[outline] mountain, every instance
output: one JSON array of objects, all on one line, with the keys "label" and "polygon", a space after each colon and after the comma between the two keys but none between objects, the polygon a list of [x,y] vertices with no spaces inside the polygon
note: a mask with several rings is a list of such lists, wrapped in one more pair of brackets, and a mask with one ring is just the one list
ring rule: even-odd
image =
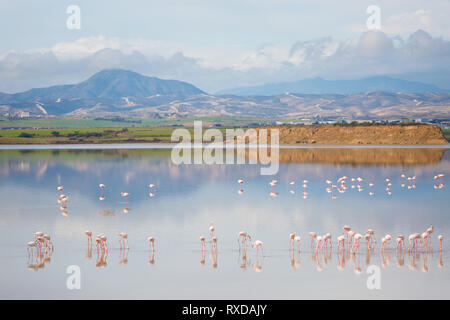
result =
[{"label": "mountain", "polygon": [[[376,91],[346,94],[327,93],[315,94],[294,94],[290,93],[243,96],[231,95],[209,95],[192,85],[184,82],[147,77],[134,72],[122,70],[104,70],[78,84],[54,86],[46,88],[32,89],[25,92],[13,94],[0,94],[0,115],[17,117],[30,116],[49,116],[103,117],[107,116],[171,118],[233,116],[267,118],[306,118],[310,119],[315,117],[336,118],[344,117],[348,118],[381,119],[406,117],[411,118],[450,118],[450,92],[433,92],[433,91],[421,93]],[[361,85],[356,82],[347,82],[349,91],[359,88],[367,88],[368,83],[372,83],[371,89],[375,88],[374,84],[379,82],[381,78],[372,78]],[[398,80],[392,79],[392,82],[386,81],[383,88],[398,88],[393,84]],[[331,83],[322,79],[313,79],[311,83]],[[344,88],[341,81],[334,81],[337,87]],[[411,82],[410,89],[418,84]],[[326,89],[332,91],[331,85]]]},{"label": "mountain", "polygon": [[445,90],[431,84],[391,78],[386,76],[378,76],[355,80],[327,80],[320,78],[307,79],[294,82],[272,83],[250,87],[240,87],[224,90],[217,93],[218,94],[249,95],[272,95],[281,94],[286,92],[308,94],[321,94],[325,93],[346,94],[352,94],[373,91],[396,92],[449,92],[450,90]]},{"label": "mountain", "polygon": [[4,94],[0,96],[1,101],[5,101],[5,95],[8,96],[8,101],[44,101],[61,99],[63,100],[104,98],[111,99],[125,97],[130,97],[143,98],[155,95],[163,95],[186,96],[205,93],[189,83],[173,80],[164,80],[157,78],[144,76],[132,71],[113,69],[101,71],[95,74],[88,79],[78,84],[72,85],[63,85],[44,88],[32,89],[24,92],[9,95]]}]

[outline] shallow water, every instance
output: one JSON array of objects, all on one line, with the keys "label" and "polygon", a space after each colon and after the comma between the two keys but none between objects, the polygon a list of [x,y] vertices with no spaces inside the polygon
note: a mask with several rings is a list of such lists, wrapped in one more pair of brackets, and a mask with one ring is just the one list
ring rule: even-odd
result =
[{"label": "shallow water", "polygon": [[[99,298],[202,299],[397,298],[450,298],[450,243],[449,188],[435,189],[433,176],[440,172],[447,175],[441,182],[447,184],[450,171],[450,150],[434,148],[346,148],[280,149],[280,167],[277,176],[261,176],[258,165],[175,165],[170,161],[170,149],[87,149],[81,146],[73,150],[0,150],[0,298],[63,299]],[[345,255],[345,266],[336,254],[336,239],[345,223],[363,235],[368,228],[374,229],[379,243],[368,261],[363,240],[359,253]],[[394,248],[396,235],[425,231],[430,225],[434,226],[430,252],[418,252],[412,255],[397,256]],[[45,261],[28,257],[26,243],[32,240],[34,231],[42,231],[51,235],[56,249]],[[335,181],[343,175],[364,178],[362,191],[349,187],[345,193],[335,193],[336,199],[326,192],[326,178]],[[94,235],[104,233],[108,238],[109,250],[107,258],[98,265],[96,245],[92,250],[92,257],[88,257],[86,229],[92,230]],[[332,233],[334,249],[329,257],[323,252],[315,256],[310,246],[309,230],[319,234]],[[256,255],[256,250],[249,247],[244,262],[237,241],[237,234],[242,230],[264,242],[264,257]],[[208,229],[212,219],[215,224],[215,235],[218,240],[217,260],[208,241],[203,265],[200,236],[210,237]],[[81,271],[81,290],[69,290],[66,285],[69,265],[78,265]],[[370,275],[366,273],[368,265],[380,266],[381,289],[369,290],[366,283]],[[64,184],[64,194],[68,195],[67,216],[62,215],[57,200],[59,193],[55,188]],[[295,231],[303,237],[300,254],[290,250],[289,234]],[[119,249],[118,232],[128,232],[130,249],[127,254]],[[391,246],[381,257],[379,247],[382,236],[388,233],[394,236]],[[407,176],[416,176],[415,188],[407,188],[412,182],[400,180],[402,172]],[[271,197],[270,179],[278,179],[277,197]],[[153,261],[147,239],[150,235],[155,237],[155,252]],[[309,179],[307,199],[303,198],[302,179]],[[391,195],[387,195],[385,180],[388,176],[392,180]],[[443,251],[440,255],[437,237],[444,234]],[[148,183],[155,183],[154,196],[150,197]],[[120,195],[122,191],[132,193],[126,202]],[[103,202],[98,184],[105,184]],[[241,188],[236,180],[241,178],[245,180]],[[296,181],[294,188],[287,183],[292,180]],[[242,187],[244,194],[237,194]]]}]

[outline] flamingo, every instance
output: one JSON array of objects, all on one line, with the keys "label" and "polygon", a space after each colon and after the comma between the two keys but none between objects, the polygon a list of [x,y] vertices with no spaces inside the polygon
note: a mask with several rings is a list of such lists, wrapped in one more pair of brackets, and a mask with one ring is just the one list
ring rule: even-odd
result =
[{"label": "flamingo", "polygon": [[297,243],[298,251],[300,251],[300,246],[302,238],[299,236],[295,236],[294,238],[294,242],[295,242]]},{"label": "flamingo", "polygon": [[362,235],[358,233],[354,235],[354,237],[355,241],[354,246],[356,250],[354,251],[359,251],[360,245],[360,240],[362,237]]},{"label": "flamingo", "polygon": [[389,240],[385,237],[383,237],[382,240],[382,244],[380,250],[381,253],[383,253],[387,242]]},{"label": "flamingo", "polygon": [[54,246],[51,240],[51,237],[49,235],[45,234],[44,233],[43,237],[46,242],[46,247],[47,245],[47,241],[48,243],[51,247],[51,250],[54,251]]},{"label": "flamingo", "polygon": [[[202,245],[202,251],[205,251],[205,238],[204,236],[200,236],[200,240]],[[149,240],[150,242],[150,237]]]},{"label": "flamingo", "polygon": [[97,237],[101,240],[102,246],[103,247],[105,248],[105,252],[107,255],[108,250],[107,241],[107,237],[104,235],[102,234]]},{"label": "flamingo", "polygon": [[124,197],[126,202],[125,203],[125,207],[127,204],[127,199],[130,195],[131,197],[131,194],[127,192],[121,192],[121,196]]},{"label": "flamingo", "polygon": [[263,242],[259,240],[257,240],[253,242],[251,246],[253,247],[251,248],[255,248],[256,246],[257,251],[256,253],[258,256],[259,248],[261,248],[262,254],[263,258],[264,257],[263,244]]},{"label": "flamingo", "polygon": [[212,248],[215,249],[215,250],[217,254],[217,248],[218,250],[217,245],[217,238],[215,237],[213,237],[212,240],[213,245]]},{"label": "flamingo", "polygon": [[443,236],[441,235],[438,236],[438,237],[440,245],[439,246],[440,249],[438,250],[442,251],[443,240]]},{"label": "flamingo", "polygon": [[356,231],[351,230],[347,232],[348,236],[348,246],[350,249],[350,244],[354,243],[353,242],[353,239],[356,233],[354,232]]},{"label": "flamingo", "polygon": [[429,235],[431,239],[431,234],[433,233],[434,229],[434,227],[432,226],[425,231],[429,234]]},{"label": "flamingo", "polygon": [[65,189],[64,188],[63,186],[58,186],[57,189],[57,191],[61,191]]},{"label": "flamingo", "polygon": [[33,253],[32,249],[37,247],[37,245],[36,241],[31,241],[27,243],[27,252],[29,256],[31,251],[31,257],[33,257]]},{"label": "flamingo", "polygon": [[241,186],[244,182],[244,180],[242,179],[238,179],[237,181]]},{"label": "flamingo", "polygon": [[309,232],[309,236],[311,236],[311,250],[313,246],[317,237],[317,234],[314,232]]},{"label": "flamingo", "polygon": [[388,234],[387,235],[386,233],[385,238],[386,239],[388,246],[390,242],[389,242],[392,238],[392,236]]},{"label": "flamingo", "polygon": [[425,232],[421,234],[422,244],[422,248],[425,247],[428,252],[428,244],[429,234],[426,232]]},{"label": "flamingo", "polygon": [[371,238],[370,234],[366,233],[364,236],[365,241],[366,239],[367,249],[370,250],[370,244]]},{"label": "flamingo", "polygon": [[240,241],[239,241],[242,237],[242,245],[245,251],[246,247],[247,239],[249,240],[251,239],[250,235],[246,232],[245,231],[241,231],[240,233],[239,231],[238,242],[240,246]]},{"label": "flamingo", "polygon": [[404,236],[402,235],[398,235],[396,241],[397,239],[397,251],[400,247],[401,250],[403,248],[404,250]]},{"label": "flamingo", "polygon": [[408,238],[409,242],[408,251],[409,252],[415,248],[415,244],[416,234],[410,234]]},{"label": "flamingo", "polygon": [[365,232],[370,235],[371,238],[374,242],[375,247],[376,245],[376,238],[374,234],[375,234],[374,230],[370,229],[369,229]]},{"label": "flamingo", "polygon": [[210,233],[211,238],[212,237],[214,233],[215,228],[214,226],[214,222],[212,221],[211,220],[209,229]]},{"label": "flamingo", "polygon": [[39,238],[37,237],[42,237],[44,234],[45,233],[39,231],[34,233],[35,239]]},{"label": "flamingo", "polygon": [[125,246],[126,244],[126,249],[129,249],[128,241],[128,237],[127,233],[124,233],[122,232],[117,235],[122,238],[120,240],[119,238],[120,248],[121,250],[122,248],[122,243],[125,250]]},{"label": "flamingo", "polygon": [[342,235],[338,237],[337,236],[338,246],[338,252],[339,250],[339,249],[341,246],[343,251],[345,247],[345,237],[346,236]]},{"label": "flamingo", "polygon": [[321,236],[317,236],[316,241],[317,239],[316,248],[316,256],[319,250],[319,246],[320,248],[321,250],[323,246],[323,243],[321,247],[320,243],[321,245],[323,238]]},{"label": "flamingo", "polygon": [[296,232],[292,233],[289,235],[289,236],[291,244],[291,247],[293,250],[294,246],[294,240],[296,236]]},{"label": "flamingo", "polygon": [[154,237],[151,236],[147,239],[151,245],[152,251],[153,253],[154,251]]}]

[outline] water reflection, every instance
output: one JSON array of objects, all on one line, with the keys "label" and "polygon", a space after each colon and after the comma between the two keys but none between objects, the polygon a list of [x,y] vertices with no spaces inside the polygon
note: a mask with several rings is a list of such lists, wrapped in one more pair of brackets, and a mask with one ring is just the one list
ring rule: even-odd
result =
[{"label": "water reflection", "polygon": [[[367,292],[365,269],[371,265],[379,265],[383,273],[383,289],[377,297],[393,298],[420,297],[425,284],[431,288],[429,297],[450,296],[450,271],[446,266],[449,259],[446,249],[450,244],[436,236],[450,234],[450,226],[448,189],[445,185],[450,171],[450,153],[444,149],[396,149],[392,151],[373,149],[280,150],[282,161],[277,176],[260,176],[258,166],[238,165],[174,165],[170,159],[170,150],[122,150],[34,151],[26,152],[0,151],[0,259],[4,270],[0,276],[0,297],[32,298],[37,296],[30,283],[43,288],[43,298],[66,297],[65,285],[49,285],[57,278],[56,274],[71,264],[78,264],[90,281],[82,290],[79,297],[92,298],[116,297],[111,292],[127,292],[126,297],[135,298],[133,287],[139,286],[148,298],[226,298],[231,296],[241,298],[341,298],[343,286],[347,297],[369,298],[374,292]],[[35,247],[27,248],[27,265],[47,265],[42,277],[32,277],[34,273],[24,272],[25,245],[35,229],[47,230],[58,247],[55,257],[50,247],[40,257]],[[397,236],[408,230],[422,230],[424,225],[434,225],[436,229],[430,242],[420,234],[413,251],[409,249],[408,233],[402,240]],[[340,232],[344,223],[350,223],[355,230],[368,230],[360,236]],[[129,233],[129,246],[122,237],[118,249],[114,244],[124,229]],[[330,242],[325,232],[320,232],[320,242],[309,230],[334,232]],[[380,251],[382,235],[396,235]],[[202,284],[201,278],[216,282],[214,289]],[[238,293],[232,289],[238,278],[243,287]],[[255,245],[253,235],[264,241],[264,247]],[[157,264],[154,238],[150,241],[149,234],[157,238],[158,260]],[[298,280],[312,290],[298,290]],[[87,229],[97,231],[90,238],[84,233]],[[106,292],[101,288],[107,280],[111,289]],[[294,230],[298,231],[290,243],[288,235]],[[411,277],[410,269],[421,271]],[[205,234],[204,241],[197,241],[200,234]],[[93,263],[99,268],[107,268],[98,273]],[[57,186],[64,186],[64,190],[56,191]],[[122,197],[121,192],[129,193],[129,197]],[[105,235],[113,236],[107,243]],[[110,281],[118,272],[122,275]],[[377,229],[378,240],[372,233]],[[269,290],[250,290],[261,287]],[[54,202],[65,198],[62,204]]]}]

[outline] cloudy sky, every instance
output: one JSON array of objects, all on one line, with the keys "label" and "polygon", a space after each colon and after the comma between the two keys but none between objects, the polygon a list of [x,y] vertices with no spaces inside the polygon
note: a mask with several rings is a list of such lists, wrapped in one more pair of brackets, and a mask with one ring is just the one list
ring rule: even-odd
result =
[{"label": "cloudy sky", "polygon": [[[15,92],[37,87],[78,82],[105,68],[121,68],[133,70],[146,75],[187,81],[210,93],[231,87],[297,80],[314,77],[330,79],[353,79],[376,75],[386,75],[436,84],[450,90],[450,0],[399,0],[395,1],[333,0],[135,0],[120,1],[100,0],[26,0],[0,0],[0,92]],[[366,22],[370,15],[366,10],[371,4],[380,7],[381,27],[379,31],[368,30]],[[66,11],[71,4],[80,7],[80,29],[69,29],[66,22],[70,15]]]}]

